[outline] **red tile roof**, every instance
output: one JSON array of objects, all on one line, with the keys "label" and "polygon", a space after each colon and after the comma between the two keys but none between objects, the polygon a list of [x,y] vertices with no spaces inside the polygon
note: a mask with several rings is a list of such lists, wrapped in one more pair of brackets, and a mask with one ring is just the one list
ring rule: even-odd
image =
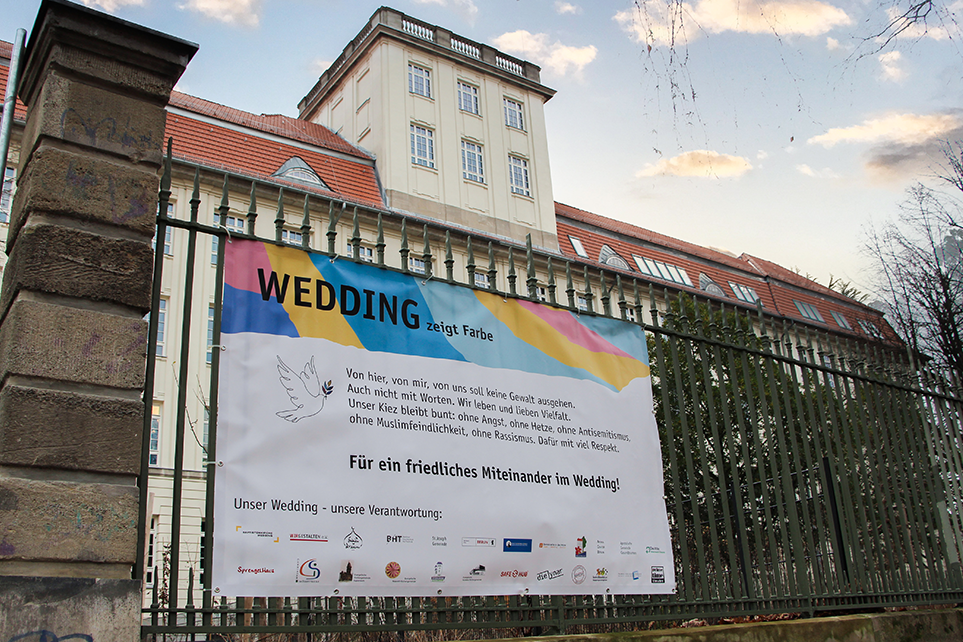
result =
[{"label": "red tile roof", "polygon": [[[6,92],[7,81],[9,73],[9,62],[12,55],[13,46],[10,42],[0,41],[0,59],[6,64],[0,65],[0,109],[2,109],[2,102]],[[15,103],[14,114],[15,120],[21,121],[25,121],[26,115],[26,107],[18,98]]]},{"label": "red tile roof", "polygon": [[[752,287],[769,313],[847,334],[867,335],[857,320],[868,321],[879,327],[887,339],[897,339],[894,331],[888,326],[880,312],[774,263],[745,254],[738,257],[683,241],[639,227],[556,202],[556,217],[560,251],[567,257],[577,261],[601,264],[599,259],[603,244],[616,252],[629,264],[631,276],[659,288],[666,287],[724,301],[728,304],[750,307],[732,294],[731,283]],[[692,287],[650,277],[639,272],[632,255],[664,262],[684,270],[692,282]],[[820,324],[804,317],[796,306],[795,300],[817,307],[826,324]],[[726,299],[710,295],[699,287],[700,274],[704,274],[724,291]],[[580,239],[589,259],[578,257],[569,239],[569,234]],[[852,331],[840,326],[830,312],[844,316],[851,326]]]},{"label": "red tile roof", "polygon": [[[318,175],[331,190],[298,183],[288,183],[300,189],[331,195],[350,202],[376,208],[385,208],[370,155],[354,147],[325,127],[280,115],[258,116],[219,105],[174,91],[170,105],[210,118],[223,121],[224,125],[204,121],[179,113],[168,113],[166,135],[173,138],[173,155],[178,159],[240,174],[266,182],[286,182],[270,176],[293,156],[301,157]],[[262,132],[301,143],[297,145],[260,136]]]}]

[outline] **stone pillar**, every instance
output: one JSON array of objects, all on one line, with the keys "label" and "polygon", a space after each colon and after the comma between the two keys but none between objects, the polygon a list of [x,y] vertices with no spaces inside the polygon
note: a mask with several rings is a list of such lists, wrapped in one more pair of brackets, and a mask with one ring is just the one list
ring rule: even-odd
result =
[{"label": "stone pillar", "polygon": [[0,640],[46,630],[48,640],[71,636],[98,641],[140,639],[141,578],[133,578],[140,516],[137,481],[140,468],[147,327],[144,317],[150,308],[154,221],[165,128],[165,110],[170,92],[196,50],[195,45],[62,0],[43,0],[29,41],[19,95],[28,108],[7,249],[9,256],[0,297]]}]

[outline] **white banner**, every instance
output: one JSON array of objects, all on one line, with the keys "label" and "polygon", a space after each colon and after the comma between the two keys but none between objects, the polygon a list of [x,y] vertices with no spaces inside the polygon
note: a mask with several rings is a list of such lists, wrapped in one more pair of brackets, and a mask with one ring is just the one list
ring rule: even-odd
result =
[{"label": "white banner", "polygon": [[639,327],[492,295],[284,248],[236,240],[228,249],[217,445],[213,582],[216,594],[272,596],[359,595],[649,594],[673,592],[675,580],[663,494],[661,452],[654,420],[644,338]]}]

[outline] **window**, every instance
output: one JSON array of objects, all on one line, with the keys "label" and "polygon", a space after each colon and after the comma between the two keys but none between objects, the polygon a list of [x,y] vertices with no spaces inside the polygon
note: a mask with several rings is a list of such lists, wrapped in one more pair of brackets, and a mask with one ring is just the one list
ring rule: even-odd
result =
[{"label": "window", "polygon": [[630,268],[628,264],[616,251],[606,244],[603,244],[600,251],[599,262],[607,265],[628,271]]},{"label": "window", "polygon": [[206,360],[208,364],[212,363],[212,357],[214,334],[214,321],[215,311],[213,305],[209,305],[208,311],[207,330],[207,351]]},{"label": "window", "polygon": [[548,302],[548,297],[547,288],[544,286],[537,286],[536,291],[536,296],[538,301],[544,302]]},{"label": "window", "polygon": [[723,289],[717,284],[710,277],[704,273],[700,273],[699,278],[700,289],[715,296],[723,297],[727,297]]},{"label": "window", "polygon": [[504,97],[503,101],[506,126],[522,130],[524,130],[524,126],[522,108],[522,104]]},{"label": "window", "polygon": [[[164,252],[165,256],[172,256],[172,228],[168,225],[165,229]],[[167,209],[167,218],[174,218],[174,203],[170,202],[169,201]]]},{"label": "window", "polygon": [[298,246],[302,246],[303,237],[301,232],[286,229],[282,229],[281,234],[281,238],[282,242],[292,245]]},{"label": "window", "polygon": [[626,311],[626,317],[628,321],[635,323],[637,320],[636,312],[634,306],[631,304],[627,304]]},{"label": "window", "polygon": [[793,301],[799,312],[804,318],[818,322],[825,323],[824,319],[818,310],[814,305],[805,302],[794,300]]},{"label": "window", "polygon": [[409,63],[408,68],[408,72],[409,92],[411,93],[429,98],[431,97],[431,89],[430,70],[413,64]]},{"label": "window", "polygon": [[474,86],[463,83],[459,81],[457,85],[458,105],[460,110],[478,115],[480,114],[479,107],[478,89]]},{"label": "window", "polygon": [[208,461],[208,449],[210,429],[210,410],[205,406],[204,413],[204,418],[202,438],[202,447],[204,451],[204,460]]},{"label": "window", "polygon": [[284,163],[272,176],[292,181],[325,188],[328,188],[317,173],[304,160],[297,156],[293,156]]},{"label": "window", "polygon": [[152,587],[154,583],[154,555],[158,516],[154,514],[151,518],[149,535],[147,545],[145,569],[145,587]]},{"label": "window", "polygon": [[474,143],[462,139],[462,155],[463,177],[468,180],[484,183],[482,152],[482,147]]},{"label": "window", "polygon": [[161,298],[158,302],[157,335],[156,352],[156,356],[161,357],[165,356],[165,341],[166,317],[167,299]]},{"label": "window", "polygon": [[884,339],[883,335],[879,327],[875,323],[859,318],[858,323],[863,331],[874,338],[879,339]]},{"label": "window", "polygon": [[[244,218],[233,216],[226,216],[226,227],[230,233],[238,233],[243,234],[245,230]],[[219,237],[215,236],[212,239],[211,264],[216,266],[219,244]],[[219,215],[215,211],[214,220],[217,225],[219,221]]]},{"label": "window", "polygon": [[426,274],[426,265],[425,260],[409,256],[408,262],[409,266],[409,271],[420,274]]},{"label": "window", "polygon": [[729,284],[736,298],[744,302],[755,305],[760,300],[755,290],[751,287],[735,283],[730,281]]},{"label": "window", "polygon": [[632,256],[640,272],[656,278],[688,286],[693,287],[692,283],[684,269],[678,267],[674,265],[634,255]]},{"label": "window", "polygon": [[152,406],[152,411],[149,446],[149,466],[158,466],[159,458],[159,435],[161,420],[161,405],[156,403]]},{"label": "window", "polygon": [[[372,263],[373,261],[373,252],[372,248],[364,246],[359,246],[359,257],[361,261]],[[347,249],[346,256],[353,259],[353,246],[349,242]]]},{"label": "window", "polygon": [[490,284],[490,282],[488,274],[483,272],[474,272],[474,285],[479,288],[488,289]]},{"label": "window", "polygon": [[511,189],[512,193],[530,197],[529,178],[527,164],[526,160],[513,156],[509,156],[509,176]]},{"label": "window", "polygon": [[411,156],[411,163],[434,169],[433,134],[433,130],[412,124],[410,128]]},{"label": "window", "polygon": [[2,194],[0,194],[0,222],[8,222],[11,211],[12,201],[16,185],[15,180],[16,170],[12,167],[6,167],[2,188]]},{"label": "window", "polygon": [[577,306],[580,311],[588,311],[588,304],[587,299],[583,296],[579,295],[577,298]]},{"label": "window", "polygon": [[586,251],[579,238],[569,235],[568,237],[573,248],[577,255],[584,258],[588,258],[588,255]]},{"label": "window", "polygon": [[835,311],[830,311],[831,315],[837,324],[841,327],[848,330],[852,330],[853,329],[851,325],[846,318],[842,314]]}]

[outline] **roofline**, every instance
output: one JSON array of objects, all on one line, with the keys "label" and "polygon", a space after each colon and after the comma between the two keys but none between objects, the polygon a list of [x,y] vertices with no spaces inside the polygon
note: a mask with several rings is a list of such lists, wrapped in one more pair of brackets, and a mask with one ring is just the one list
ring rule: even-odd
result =
[{"label": "roofline", "polygon": [[521,86],[544,97],[546,101],[552,98],[556,92],[540,83],[540,67],[530,62],[512,57],[492,47],[469,40],[441,27],[426,23],[384,6],[374,12],[366,25],[344,49],[338,58],[322,75],[305,97],[298,104],[299,118],[306,119],[310,118],[324,99],[332,93],[365,53],[373,47],[378,38],[387,37],[430,52],[443,57],[457,59],[459,63],[483,73],[496,76],[509,83]]},{"label": "roofline", "polygon": [[341,152],[319,145],[312,145],[308,143],[228,121],[195,112],[179,107],[169,105],[167,109],[168,113],[189,118],[201,122],[214,125],[238,132],[294,147],[372,167],[375,166],[375,160]]}]

